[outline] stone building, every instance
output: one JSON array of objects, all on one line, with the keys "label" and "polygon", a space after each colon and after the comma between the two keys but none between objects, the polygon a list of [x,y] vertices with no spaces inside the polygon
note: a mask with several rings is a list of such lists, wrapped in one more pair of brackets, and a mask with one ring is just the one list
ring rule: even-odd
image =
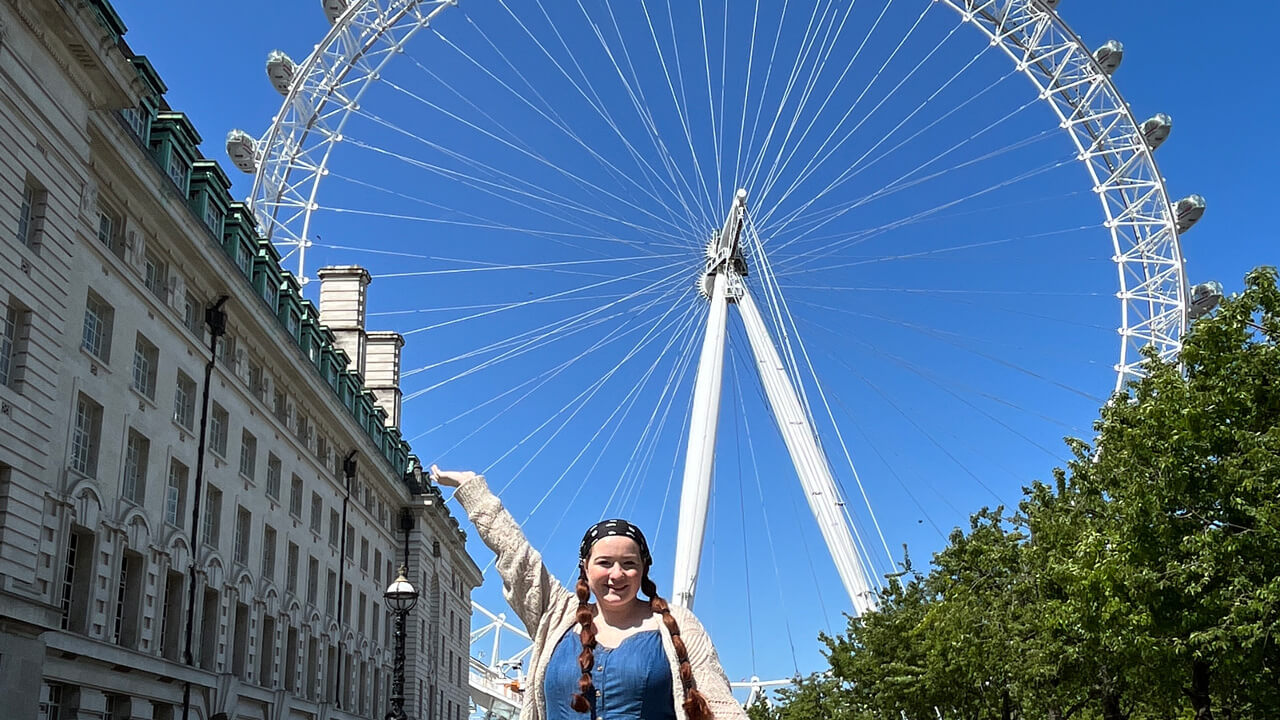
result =
[{"label": "stone building", "polygon": [[[199,152],[200,135],[185,116],[166,105],[161,77],[124,40],[125,26],[106,0],[0,0],[0,716],[7,720],[169,720],[183,717],[184,690],[190,687],[189,717],[200,719],[383,718],[390,693],[392,622],[381,595],[408,554],[409,578],[423,595],[408,621],[407,712],[419,720],[460,720],[468,714],[469,592],[481,581],[455,520],[410,471],[418,464],[400,434],[399,335],[365,329],[369,274],[354,266],[323,270],[318,307],[307,299],[242,205],[231,200],[227,175]],[[206,309],[224,297],[225,330],[214,346]]]}]

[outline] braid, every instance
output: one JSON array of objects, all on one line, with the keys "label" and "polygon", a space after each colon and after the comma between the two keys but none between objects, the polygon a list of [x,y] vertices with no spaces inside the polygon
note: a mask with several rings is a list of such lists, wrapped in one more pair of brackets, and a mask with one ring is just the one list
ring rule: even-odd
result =
[{"label": "braid", "polygon": [[646,573],[642,580],[642,590],[648,596],[651,610],[660,614],[664,625],[670,634],[679,665],[679,672],[684,696],[683,709],[688,720],[714,720],[710,707],[705,698],[697,688],[687,650],[677,622],[670,612],[667,602],[657,594],[656,586]]},{"label": "braid", "polygon": [[582,647],[578,660],[582,675],[579,681],[579,691],[573,695],[570,704],[573,710],[580,713],[589,713],[592,708],[587,698],[594,697],[595,689],[592,681],[591,672],[594,667],[594,649],[596,645],[596,631],[592,609],[590,603],[590,591],[583,568],[576,586],[576,593],[579,600],[579,607],[577,613],[577,621],[581,627],[580,635]]}]

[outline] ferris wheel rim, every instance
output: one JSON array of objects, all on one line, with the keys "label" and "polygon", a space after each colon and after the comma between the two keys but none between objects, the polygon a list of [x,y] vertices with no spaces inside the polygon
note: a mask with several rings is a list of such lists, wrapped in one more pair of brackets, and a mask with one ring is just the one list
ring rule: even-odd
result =
[{"label": "ferris wheel rim", "polygon": [[[342,131],[352,112],[358,109],[360,100],[401,45],[425,28],[442,11],[457,4],[457,0],[397,0],[384,6],[375,0],[362,0],[349,6],[335,21],[325,37],[299,67],[279,110],[259,145],[278,152],[264,152],[257,164],[249,200],[250,207],[266,238],[277,244],[294,246],[304,252],[309,243],[307,230],[321,179],[326,175],[332,147],[342,141]],[[300,181],[291,185],[287,182],[300,156],[313,154],[304,148],[302,140],[315,130],[327,106],[334,98],[355,66],[354,59],[367,57],[371,49],[396,29],[398,21],[411,16],[413,20],[404,36],[387,48],[380,62],[352,82],[358,89],[348,97],[343,96],[338,121],[331,132],[324,133],[320,163],[304,167],[306,171]],[[300,206],[304,220],[301,232],[291,233],[287,222],[280,221],[277,215],[281,207]],[[345,45],[355,49],[337,61],[337,73],[326,74],[325,60],[333,56],[330,47]],[[291,112],[299,112],[300,121],[288,125],[302,128],[302,137],[281,138],[281,130]],[[308,187],[306,197],[290,206],[280,201],[293,188]],[[314,86],[323,98],[321,103],[309,102],[305,92]],[[297,279],[302,284],[308,283],[308,276],[299,271]],[[281,240],[276,233],[282,230],[293,237]],[[358,24],[365,32],[351,32],[352,26]],[[423,6],[431,7],[427,13],[414,12]],[[283,164],[284,176],[266,169],[277,170]],[[373,21],[362,21],[372,11]],[[318,73],[322,81],[311,85]],[[275,157],[275,163],[263,161]]]},{"label": "ferris wheel rim", "polygon": [[[1100,195],[1107,230],[1111,233],[1120,288],[1116,296],[1121,299],[1120,357],[1115,367],[1117,392],[1144,374],[1141,347],[1154,345],[1159,359],[1175,359],[1187,326],[1189,289],[1178,231],[1163,175],[1158,170],[1152,147],[1145,142],[1136,117],[1114,83],[1080,39],[1045,0],[1013,0],[1003,5],[995,0],[941,0],[983,31],[1040,90],[1040,98],[1049,102],[1064,129],[1069,131],[1078,152],[1077,159],[1084,162],[1094,182],[1094,192]],[[1031,68],[1041,62],[1024,42],[1011,42],[1020,38],[1016,33],[1027,26],[1021,12],[1035,21],[1029,40],[1040,39],[1048,26],[1063,34],[1071,50],[1084,58],[1089,73],[1082,79],[1055,75],[1055,85],[1069,87],[1084,80],[1099,90],[1091,99],[1107,107],[1106,111],[1094,114],[1095,119],[1112,114],[1123,122],[1122,128],[1112,122],[1104,137],[1089,133],[1088,118],[1065,114],[1050,87],[1041,84]],[[1137,198],[1133,204],[1147,200],[1153,203],[1159,217],[1151,218],[1126,207],[1124,213],[1115,213],[1105,194],[1120,188],[1135,187],[1128,176],[1118,177],[1115,170],[1103,181],[1098,166],[1126,149],[1131,158],[1115,164],[1129,170],[1133,159],[1138,158],[1140,169],[1148,171],[1142,181],[1153,188],[1159,197]],[[1142,252],[1140,261],[1148,288],[1154,290],[1143,295],[1130,288],[1125,270],[1132,251],[1122,247],[1121,220],[1127,217],[1149,218],[1139,224],[1156,230],[1133,245],[1142,248],[1142,242],[1161,243],[1169,248],[1169,257]],[[1147,305],[1151,316],[1134,326],[1129,323],[1131,300],[1135,306]],[[1123,128],[1120,146],[1103,149],[1112,132]],[[1028,51],[1021,58],[1013,51],[1019,47]],[[1157,265],[1155,274],[1146,265]]]}]

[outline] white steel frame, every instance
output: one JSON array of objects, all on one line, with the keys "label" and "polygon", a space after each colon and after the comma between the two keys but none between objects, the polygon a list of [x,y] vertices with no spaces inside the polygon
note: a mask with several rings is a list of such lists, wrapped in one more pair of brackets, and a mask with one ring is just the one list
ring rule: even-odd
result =
[{"label": "white steel frame", "polygon": [[[485,717],[497,720],[514,720],[518,716],[521,704],[521,696],[526,678],[524,666],[532,649],[530,636],[523,630],[507,622],[505,614],[495,614],[473,601],[471,608],[490,622],[470,632],[470,644],[474,648],[487,638],[491,640],[488,663],[473,656],[470,660],[469,683],[472,689],[473,702],[485,712]],[[502,653],[501,644],[504,634],[514,635],[520,648],[516,653],[505,657]]]},{"label": "white steel frame", "polygon": [[1188,285],[1173,209],[1162,177],[1135,118],[1112,81],[1077,36],[1053,11],[1054,4],[1043,0],[940,0],[961,14],[1004,51],[1049,104],[1076,145],[1078,158],[1087,166],[1103,209],[1106,227],[1112,236],[1121,303],[1120,346],[1116,385],[1117,390],[1142,375],[1142,347],[1153,346],[1161,360],[1175,359],[1187,324]]},{"label": "white steel frame", "polygon": [[297,256],[296,279],[306,285],[306,249],[311,245],[310,234],[311,213],[318,208],[316,198],[320,182],[326,174],[334,146],[343,140],[342,132],[352,111],[357,110],[366,90],[377,81],[383,68],[395,58],[408,41],[447,8],[456,5],[458,0],[366,0],[352,2],[300,67],[276,117],[258,146],[262,150],[249,200],[265,236],[283,248],[282,256]]},{"label": "white steel frame", "polygon": [[765,393],[808,502],[856,613],[860,614],[874,607],[871,576],[858,555],[853,536],[843,516],[844,502],[800,398],[740,271],[745,265],[739,243],[748,222],[745,188],[737,192],[723,227],[710,245],[704,278],[710,281],[710,304],[695,385],[684,473],[674,562],[673,603],[693,607],[710,495],[722,379],[727,313],[730,304],[739,310]]},{"label": "white steel frame", "polygon": [[[1187,322],[1188,285],[1172,207],[1164,183],[1137,121],[1111,80],[1068,26],[1056,14],[1050,0],[934,0],[948,5],[987,36],[1036,87],[1040,98],[1049,104],[1070,136],[1094,183],[1113,242],[1121,305],[1119,359],[1115,366],[1117,388],[1142,375],[1142,348],[1151,345],[1164,360],[1176,357]],[[303,64],[268,132],[257,145],[259,154],[251,201],[262,230],[290,256],[297,254],[297,279],[306,283],[306,253],[318,188],[348,118],[383,69],[415,34],[457,0],[354,0]],[[715,273],[711,316],[703,351],[706,368],[722,362],[723,326],[729,292],[741,292],[738,303],[746,323],[759,316],[741,284],[728,273]],[[700,430],[690,432],[690,455],[708,459],[714,452],[715,418],[709,395],[699,411]],[[696,580],[696,554],[675,561],[690,602]],[[840,572],[856,608],[864,609],[865,586],[846,578],[846,569]],[[788,382],[769,397],[776,413],[795,391]],[[810,452],[802,438],[787,441],[794,461]],[[766,332],[751,342],[758,358],[773,346]],[[692,505],[705,504],[705,492],[685,485]],[[689,519],[689,532],[699,535],[705,520]],[[820,451],[809,463],[826,467]],[[706,385],[719,384],[709,373]]]}]

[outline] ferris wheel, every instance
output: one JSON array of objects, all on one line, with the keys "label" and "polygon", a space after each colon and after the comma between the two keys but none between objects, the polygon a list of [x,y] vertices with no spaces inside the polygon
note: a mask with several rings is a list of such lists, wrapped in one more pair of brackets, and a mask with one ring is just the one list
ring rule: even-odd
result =
[{"label": "ferris wheel", "polygon": [[[284,102],[264,137],[232,132],[227,152],[254,180],[251,200],[259,222],[301,281],[318,264],[360,262],[395,297],[378,319],[406,334],[405,431],[420,456],[484,467],[534,540],[571,547],[577,530],[604,515],[630,514],[655,529],[675,571],[669,591],[677,602],[745,602],[747,627],[759,622],[752,579],[771,575],[780,590],[758,603],[786,606],[798,573],[825,590],[824,614],[865,611],[899,558],[889,547],[926,520],[940,536],[981,503],[1008,502],[1032,472],[1048,473],[1062,434],[1080,434],[1109,392],[1141,374],[1143,347],[1172,359],[1186,327],[1210,295],[1187,284],[1179,238],[1205,211],[1199,195],[1172,200],[1153,156],[1172,128],[1167,115],[1135,116],[1112,80],[1124,53],[1118,42],[1087,48],[1046,0],[887,0],[882,3],[636,0],[325,0],[329,30],[302,63],[273,52],[267,71]],[[727,643],[753,664],[726,662],[731,675],[756,675],[754,631]]]}]

